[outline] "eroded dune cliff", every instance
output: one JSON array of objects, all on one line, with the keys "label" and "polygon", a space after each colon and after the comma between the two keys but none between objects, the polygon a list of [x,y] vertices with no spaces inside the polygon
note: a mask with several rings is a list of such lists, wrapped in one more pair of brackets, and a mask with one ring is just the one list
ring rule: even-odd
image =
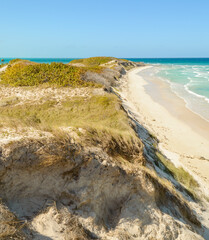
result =
[{"label": "eroded dune cliff", "polygon": [[[203,239],[205,228],[189,202],[201,202],[190,188],[182,183],[178,182],[159,154],[157,147],[157,140],[152,136],[125,111],[120,99],[114,93],[114,87],[120,82],[120,78],[132,67],[137,67],[134,63],[111,58],[94,63],[103,68],[98,72],[87,70],[79,81],[92,81],[105,86],[92,85],[81,88],[69,86],[62,87],[37,85],[32,87],[8,85],[12,80],[1,85],[0,114],[1,118],[0,147],[0,182],[1,186],[0,195],[1,199],[0,210],[0,239],[57,239],[61,240],[74,239],[152,239]],[[83,64],[75,67],[84,68],[86,61],[71,64]],[[194,180],[192,187],[198,188]],[[98,74],[101,78],[95,81]]]}]

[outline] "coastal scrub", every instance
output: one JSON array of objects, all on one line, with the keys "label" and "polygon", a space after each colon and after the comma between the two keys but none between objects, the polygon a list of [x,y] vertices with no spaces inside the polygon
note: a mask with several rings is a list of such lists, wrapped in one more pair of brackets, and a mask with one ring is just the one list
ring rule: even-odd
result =
[{"label": "coastal scrub", "polygon": [[90,57],[92,58],[76,59],[71,61],[70,64],[73,63],[73,64],[76,63],[84,64],[86,66],[97,66],[108,63],[109,62],[112,60],[116,59],[112,57]]},{"label": "coastal scrub", "polygon": [[37,64],[32,62],[26,61],[28,62],[22,61],[15,61],[13,65],[8,65],[6,71],[1,74],[1,84],[13,86],[36,86],[40,85],[45,84],[53,85],[59,87],[63,86],[64,87],[68,86],[73,87],[92,87],[92,86],[96,87],[101,85],[88,81],[88,82],[83,80],[82,77],[86,71],[90,71],[97,72],[102,70],[97,68],[92,67],[87,69],[77,67],[68,65],[61,63],[41,64]]}]

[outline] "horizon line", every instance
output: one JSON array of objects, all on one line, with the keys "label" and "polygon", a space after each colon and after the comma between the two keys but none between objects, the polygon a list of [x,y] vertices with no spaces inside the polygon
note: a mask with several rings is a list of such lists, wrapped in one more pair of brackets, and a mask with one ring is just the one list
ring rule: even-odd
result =
[{"label": "horizon line", "polygon": [[[199,58],[201,59],[205,59],[209,58],[209,56],[207,57],[114,57],[116,58],[133,59],[195,59]],[[0,59],[7,59],[14,58],[18,58],[25,59],[23,58],[37,59],[41,58],[48,59],[76,59],[91,58],[89,57],[0,57]],[[96,57],[107,57],[105,56],[93,56]]]}]

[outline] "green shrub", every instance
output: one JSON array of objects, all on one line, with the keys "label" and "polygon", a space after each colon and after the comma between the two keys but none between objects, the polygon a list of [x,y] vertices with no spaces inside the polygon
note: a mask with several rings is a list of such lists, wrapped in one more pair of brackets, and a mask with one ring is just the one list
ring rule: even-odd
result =
[{"label": "green shrub", "polygon": [[27,63],[20,61],[13,65],[8,66],[7,70],[1,74],[2,84],[7,84],[13,86],[36,86],[42,84],[52,84],[56,86],[65,86],[78,87],[95,86],[99,86],[92,82],[86,82],[82,80],[82,75],[87,71],[92,71],[99,72],[102,70],[97,67],[85,68],[81,68],[67,65],[62,63],[40,64],[33,64],[33,62],[27,62]]},{"label": "green shrub", "polygon": [[9,64],[13,64],[17,62],[23,61],[23,60],[16,58],[18,59],[13,59],[9,61]]},{"label": "green shrub", "polygon": [[20,64],[25,65],[34,65],[38,64],[38,63],[27,60],[21,59],[14,59],[10,60],[10,61],[8,65]]},{"label": "green shrub", "polygon": [[4,63],[1,64],[0,62],[0,68],[1,68],[7,65],[8,64],[2,64]]},{"label": "green shrub", "polygon": [[79,63],[83,64],[87,66],[101,66],[99,65],[107,63],[114,59],[116,58],[110,57],[90,57],[92,58],[76,59],[71,61],[70,63]]}]

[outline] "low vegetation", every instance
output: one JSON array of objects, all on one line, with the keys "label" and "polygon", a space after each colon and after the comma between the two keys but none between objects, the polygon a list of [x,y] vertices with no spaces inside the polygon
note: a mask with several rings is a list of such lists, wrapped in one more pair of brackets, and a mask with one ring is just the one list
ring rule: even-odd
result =
[{"label": "low vegetation", "polygon": [[86,66],[97,66],[108,63],[109,62],[112,60],[116,59],[117,58],[109,57],[90,57],[92,58],[76,59],[71,61],[70,63],[77,63],[84,64]]},{"label": "low vegetation", "polygon": [[[30,62],[30,61],[17,58],[18,59],[13,59],[9,61],[9,65],[11,65],[18,62],[26,62],[24,61],[29,62]],[[32,62],[31,61],[31,63],[32,63]]]},{"label": "low vegetation", "polygon": [[16,59],[17,60],[12,60],[13,65],[10,64],[5,72],[1,76],[1,83],[6,85],[17,86],[37,86],[43,84],[48,84],[60,87],[61,86],[82,87],[93,86],[97,86],[99,85],[92,82],[87,82],[82,79],[83,74],[87,71],[93,71],[97,72],[102,70],[100,69],[91,67],[86,69],[68,65],[60,63],[42,64],[37,64],[29,61],[23,60],[20,61]]},{"label": "low vegetation", "polygon": [[175,165],[170,161],[164,157],[161,153],[157,152],[156,154],[158,158],[159,161],[165,166],[165,170],[171,175],[180,183],[184,185],[189,192],[193,193],[195,188],[199,187],[199,185],[193,177],[186,171],[181,167],[175,167]]},{"label": "low vegetation", "polygon": [[8,64],[1,64],[0,62],[0,68],[1,68],[7,65]]},{"label": "low vegetation", "polygon": [[116,61],[129,62],[128,60],[124,59],[120,59],[112,57],[89,57],[91,58],[77,59],[73,60],[68,64],[79,64],[90,67],[94,67],[103,65],[107,64],[112,61],[114,60]]},{"label": "low vegetation", "polygon": [[1,84],[12,86],[36,86],[43,85],[45,86],[52,85],[56,87],[64,87],[68,86],[73,87],[99,87],[104,86],[107,88],[114,85],[115,82],[122,73],[126,70],[133,68],[135,65],[130,62],[126,60],[109,57],[94,57],[90,58],[82,59],[77,59],[72,61],[68,64],[59,63],[43,64],[32,62],[28,60],[16,59],[11,60],[8,65],[7,70],[1,73]]},{"label": "low vegetation", "polygon": [[0,122],[3,124],[16,121],[18,125],[19,121],[20,122],[25,124],[42,126],[53,129],[61,126],[65,127],[72,126],[72,127],[88,129],[93,128],[99,131],[107,130],[113,133],[125,135],[134,135],[134,131],[130,126],[127,118],[124,111],[120,107],[120,103],[116,96],[109,94],[103,95],[96,95],[89,97],[75,97],[70,99],[66,99],[60,103],[56,101],[48,101],[41,104],[29,104],[17,105],[11,103],[15,100],[13,99],[9,99],[4,101],[5,104],[0,105]]},{"label": "low vegetation", "polygon": [[11,66],[18,64],[25,65],[37,65],[38,63],[28,60],[22,59],[20,59],[16,58],[18,59],[13,59],[9,61],[8,65]]},{"label": "low vegetation", "polygon": [[4,107],[10,105],[15,104],[19,101],[17,97],[9,97],[2,99],[0,102],[0,107]]},{"label": "low vegetation", "polygon": [[129,120],[121,107],[120,102],[116,96],[112,94],[105,93],[104,95],[94,95],[86,97],[74,97],[69,99],[65,99],[61,101],[51,100],[41,103],[41,98],[39,104],[35,103],[18,104],[18,100],[9,99],[4,101],[5,104],[0,105],[0,127],[10,127],[18,129],[26,127],[32,127],[36,129],[50,132],[55,136],[66,136],[65,131],[73,131],[78,137],[77,141],[81,142],[83,146],[100,146],[103,150],[116,159],[120,158],[120,162],[125,159],[131,162],[143,162],[142,153],[142,143],[130,125]]}]

